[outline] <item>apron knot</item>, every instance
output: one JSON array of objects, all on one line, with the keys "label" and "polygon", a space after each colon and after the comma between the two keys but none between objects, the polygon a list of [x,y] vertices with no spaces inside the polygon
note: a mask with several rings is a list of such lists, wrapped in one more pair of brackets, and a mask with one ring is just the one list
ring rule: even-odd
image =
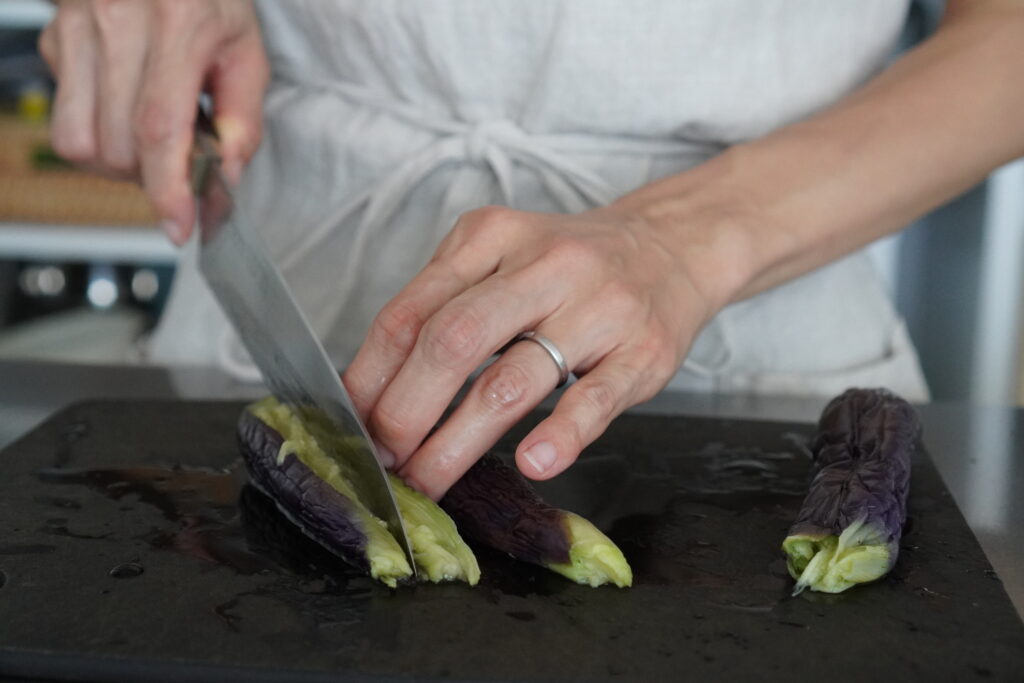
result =
[{"label": "apron knot", "polygon": [[465,134],[465,157],[468,162],[478,165],[486,165],[490,163],[489,155],[495,147],[504,147],[514,140],[521,140],[525,134],[515,123],[507,119],[494,119],[479,122],[473,125]]}]

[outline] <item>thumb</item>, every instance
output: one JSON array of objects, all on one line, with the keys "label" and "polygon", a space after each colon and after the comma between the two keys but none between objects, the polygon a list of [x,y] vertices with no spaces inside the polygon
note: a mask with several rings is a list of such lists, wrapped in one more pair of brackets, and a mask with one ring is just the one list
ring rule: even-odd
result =
[{"label": "thumb", "polygon": [[208,83],[214,106],[214,119],[220,141],[220,150],[223,157],[222,168],[229,181],[235,184],[239,179],[243,169],[255,153],[261,140],[263,123],[262,110],[263,98],[269,78],[269,67],[260,40],[257,36],[243,39],[226,50],[217,61],[210,74]]}]

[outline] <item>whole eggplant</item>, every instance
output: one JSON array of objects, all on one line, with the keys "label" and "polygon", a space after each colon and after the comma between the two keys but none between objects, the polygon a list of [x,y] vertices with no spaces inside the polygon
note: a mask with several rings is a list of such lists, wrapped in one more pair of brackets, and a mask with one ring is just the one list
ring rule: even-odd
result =
[{"label": "whole eggplant", "polygon": [[836,593],[857,584],[876,580],[890,571],[897,560],[902,529],[905,521],[911,469],[911,457],[920,442],[922,430],[917,412],[908,402],[886,389],[851,389],[830,401],[821,415],[813,445],[812,479],[802,507],[783,544],[790,573],[797,581],[794,594],[806,589]]}]

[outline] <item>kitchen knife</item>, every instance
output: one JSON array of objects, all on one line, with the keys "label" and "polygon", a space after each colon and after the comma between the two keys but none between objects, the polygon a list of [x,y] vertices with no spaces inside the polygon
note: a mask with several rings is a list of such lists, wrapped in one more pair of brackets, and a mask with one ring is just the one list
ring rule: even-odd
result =
[{"label": "kitchen knife", "polygon": [[404,526],[383,466],[343,384],[280,275],[240,213],[221,170],[216,133],[205,112],[199,108],[192,157],[192,186],[198,202],[199,270],[263,376],[266,386],[279,400],[291,405],[324,450],[349,462],[356,475],[355,489],[368,509],[385,522],[407,556],[415,579],[415,565]]}]

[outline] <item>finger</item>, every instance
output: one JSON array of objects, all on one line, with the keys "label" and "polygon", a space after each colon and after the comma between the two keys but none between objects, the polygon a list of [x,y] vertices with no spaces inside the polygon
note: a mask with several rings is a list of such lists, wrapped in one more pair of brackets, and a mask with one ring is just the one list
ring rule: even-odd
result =
[{"label": "finger", "polygon": [[456,410],[407,461],[400,471],[401,476],[414,487],[436,500],[443,496],[447,489],[465,473],[480,456],[494,445],[502,435],[538,404],[557,384],[558,372],[547,353],[535,343],[521,342],[512,346],[496,361],[482,372]]},{"label": "finger", "polygon": [[122,178],[130,178],[136,175],[138,165],[131,125],[141,79],[146,47],[146,25],[145,8],[142,3],[103,3],[96,5],[95,18],[100,47],[98,122],[97,128],[99,161],[110,175]]},{"label": "finger", "polygon": [[[410,355],[418,339],[424,323],[454,298],[495,273],[503,256],[512,247],[506,235],[513,234],[518,214],[509,210],[489,207],[464,214],[439,246],[433,260],[381,310],[368,331],[367,338],[344,374],[343,378],[361,415],[366,419]],[[478,236],[474,238],[466,237],[467,233]],[[492,238],[486,231],[497,234]]]},{"label": "finger", "polygon": [[95,161],[97,148],[96,125],[97,56],[95,28],[91,17],[82,3],[71,3],[63,7],[51,26],[54,34],[57,84],[51,121],[51,143],[56,153],[72,163],[87,165]]},{"label": "finger", "polygon": [[516,454],[517,466],[526,477],[539,480],[548,479],[562,472],[576,460],[582,450],[604,432],[610,422],[624,410],[637,402],[634,397],[649,393],[652,378],[635,358],[630,358],[627,352],[619,351],[608,356],[591,371],[568,388],[557,404],[551,415],[536,426],[518,446]]},{"label": "finger", "polygon": [[431,262],[397,295],[380,311],[370,328],[366,340],[342,376],[360,415],[365,419],[414,347],[424,323],[444,305],[476,283],[464,280],[445,263]]},{"label": "finger", "polygon": [[194,32],[165,21],[155,36],[144,67],[142,85],[134,117],[135,140],[143,186],[161,222],[161,226],[175,244],[184,244],[191,231],[195,214],[195,205],[188,183],[188,166],[194,120],[207,56],[202,45],[193,39]]},{"label": "finger", "polygon": [[262,111],[263,97],[269,78],[269,67],[258,35],[249,34],[223,50],[210,75],[208,83],[214,104],[214,117],[220,140],[220,151],[223,157],[222,167],[230,182],[237,183],[244,167],[256,152],[262,136]]},{"label": "finger", "polygon": [[533,328],[552,313],[561,300],[560,287],[543,287],[538,291],[536,280],[526,273],[510,278],[496,274],[460,295],[440,309],[424,326],[408,359],[385,390],[370,416],[370,425],[375,435],[396,457],[397,463],[402,464],[419,445],[471,373],[520,331]]}]

